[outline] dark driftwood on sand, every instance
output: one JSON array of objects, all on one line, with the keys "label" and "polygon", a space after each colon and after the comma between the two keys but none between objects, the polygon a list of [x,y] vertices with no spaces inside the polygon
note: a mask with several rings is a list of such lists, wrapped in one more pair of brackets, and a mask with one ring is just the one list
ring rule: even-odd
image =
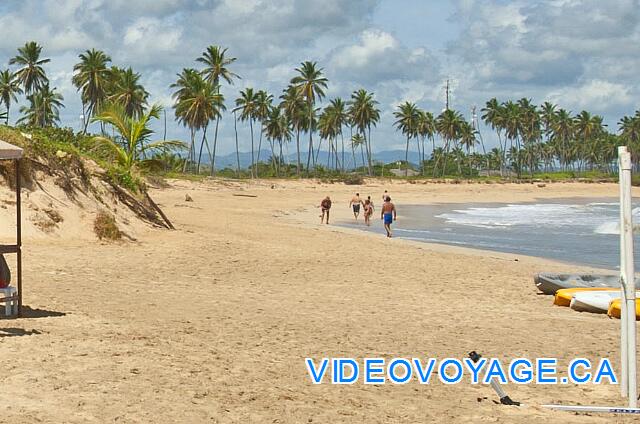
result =
[{"label": "dark driftwood on sand", "polygon": [[147,200],[155,210],[162,218],[170,230],[175,230],[175,228],[168,218],[161,209],[152,199],[149,195],[146,189],[144,193]]},{"label": "dark driftwood on sand", "polygon": [[257,195],[245,194],[235,194],[234,192],[233,196],[242,197],[249,197],[254,198],[258,197]]},{"label": "dark driftwood on sand", "polygon": [[156,204],[151,199],[146,191],[142,191],[148,204],[145,204],[117,185],[109,181],[108,183],[111,187],[118,200],[124,204],[140,218],[154,225],[171,229],[175,229],[168,219]]}]

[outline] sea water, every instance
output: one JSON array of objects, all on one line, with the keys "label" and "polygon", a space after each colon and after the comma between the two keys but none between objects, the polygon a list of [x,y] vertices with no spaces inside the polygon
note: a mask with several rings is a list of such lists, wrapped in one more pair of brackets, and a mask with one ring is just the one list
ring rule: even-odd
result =
[{"label": "sea water", "polygon": [[[399,219],[394,225],[394,237],[434,243],[441,243],[488,250],[549,258],[566,262],[614,270],[619,268],[619,205],[615,199],[562,199],[564,200],[527,203],[499,204],[470,204],[398,205]],[[351,222],[345,224],[370,231],[384,233],[379,219],[373,219],[371,228]],[[640,224],[640,207],[633,207],[634,223]],[[636,264],[640,267],[640,242],[635,243]],[[636,231],[636,240],[640,239],[640,231]],[[379,213],[374,213],[374,218],[379,217]]]}]

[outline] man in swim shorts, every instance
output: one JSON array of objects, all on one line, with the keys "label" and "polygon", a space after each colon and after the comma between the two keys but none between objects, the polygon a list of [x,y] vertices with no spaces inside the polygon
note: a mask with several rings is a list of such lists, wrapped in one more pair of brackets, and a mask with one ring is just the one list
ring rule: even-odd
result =
[{"label": "man in swim shorts", "polygon": [[321,202],[320,206],[322,213],[320,216],[321,218],[321,225],[324,221],[325,217],[326,214],[326,224],[329,224],[329,213],[332,203],[329,196],[326,196]]},{"label": "man in swim shorts", "polygon": [[387,237],[392,237],[391,226],[393,221],[397,220],[395,204],[391,203],[391,197],[387,196],[381,209],[381,219],[383,219],[385,229],[387,233]]},{"label": "man in swim shorts", "polygon": [[353,208],[353,210],[354,217],[357,221],[359,214],[360,210],[360,206],[364,204],[363,203],[359,196],[359,193],[356,193],[354,197],[353,196],[348,206]]}]

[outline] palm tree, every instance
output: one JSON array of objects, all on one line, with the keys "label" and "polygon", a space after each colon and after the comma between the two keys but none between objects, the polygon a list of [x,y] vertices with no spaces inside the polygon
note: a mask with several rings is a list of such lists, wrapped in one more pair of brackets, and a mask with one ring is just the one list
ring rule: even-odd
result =
[{"label": "palm tree", "polygon": [[482,114],[481,119],[496,132],[498,136],[499,146],[502,156],[500,171],[501,175],[503,175],[503,164],[505,163],[506,145],[506,139],[504,147],[502,146],[501,131],[505,128],[504,107],[499,103],[495,97],[486,102],[485,107],[481,110]]},{"label": "palm tree", "polygon": [[283,92],[280,98],[282,100],[281,105],[289,121],[296,133],[296,142],[297,158],[296,173],[298,177],[301,177],[300,137],[300,133],[303,127],[303,123],[305,119],[304,115],[304,101],[298,94],[297,88],[290,84]]},{"label": "palm tree", "polygon": [[477,134],[478,133],[468,121],[462,120],[460,124],[458,137],[459,135],[460,145],[465,148],[467,157],[471,156],[471,151],[475,146],[478,142]]},{"label": "palm tree", "polygon": [[319,142],[316,156],[316,160],[318,159],[321,148],[321,144],[323,139],[327,140],[329,144],[329,151],[327,157],[327,169],[330,168],[331,159],[335,159],[335,169],[338,169],[339,165],[339,159],[337,153],[337,149],[335,149],[334,142],[337,137],[339,130],[336,121],[335,113],[332,105],[330,104],[323,110],[318,119],[318,126],[320,138],[320,142]]},{"label": "palm tree", "polygon": [[521,98],[518,103],[520,119],[519,128],[519,134],[524,146],[524,154],[521,158],[527,160],[530,175],[533,176],[534,169],[537,168],[539,161],[537,155],[539,149],[538,145],[542,138],[542,127],[541,116],[536,106],[528,98]]},{"label": "palm tree", "polygon": [[234,111],[240,111],[240,120],[244,122],[248,120],[250,125],[251,139],[251,177],[255,178],[254,170],[255,166],[254,149],[253,123],[257,115],[257,98],[256,94],[252,88],[247,88],[244,90],[240,91],[240,96],[235,101],[236,107]]},{"label": "palm tree", "polygon": [[107,65],[111,62],[111,58],[100,50],[90,49],[79,55],[80,62],[74,65],[74,73],[72,82],[81,93],[81,98],[83,106],[84,133],[86,133],[87,127],[91,117],[95,115],[106,101],[108,94],[109,82],[111,77],[110,70]]},{"label": "palm tree", "polygon": [[[321,132],[321,139],[326,138],[329,142],[329,153],[327,163],[328,168],[331,157],[333,157],[336,171],[339,168],[344,171],[344,139],[342,129],[349,119],[345,109],[345,104],[339,97],[330,101],[330,105],[325,108],[319,119],[318,125]],[[338,152],[337,139],[339,134],[342,141],[342,153],[340,157]],[[318,146],[318,155],[321,148]]]},{"label": "palm tree", "polygon": [[[349,118],[348,114],[346,110],[346,105],[344,101],[340,98],[336,98],[330,101],[334,124],[341,139],[341,158],[340,162],[342,165],[342,170],[344,173],[345,159],[345,148],[344,141],[343,128],[348,122]],[[337,150],[336,153],[337,156]]]},{"label": "palm tree", "polygon": [[9,125],[9,117],[10,107],[12,102],[17,102],[17,95],[23,93],[19,82],[15,74],[11,72],[8,68],[7,70],[0,71],[0,101],[5,104],[6,109],[5,124]]},{"label": "palm tree", "polygon": [[[175,102],[174,107],[176,116],[182,124],[190,128],[191,136],[190,152],[195,153],[195,132],[199,130],[203,130],[203,135],[198,155],[198,159],[196,171],[199,175],[203,146],[209,146],[206,142],[206,132],[210,121],[219,118],[224,107],[224,97],[208,82],[203,79],[200,73],[192,69],[184,69],[182,74],[178,75],[178,81],[171,86],[178,89],[174,95]],[[185,170],[191,157],[190,155],[185,162]],[[211,166],[214,166],[213,161]]]},{"label": "palm tree", "polygon": [[[257,165],[260,161],[261,146],[262,140],[262,135],[264,131],[264,123],[268,116],[272,108],[273,95],[269,94],[264,90],[259,90],[256,94],[256,107],[255,116],[256,120],[260,122],[261,126],[257,155],[256,163]],[[256,177],[258,177],[258,170],[256,167]]]},{"label": "palm tree", "polygon": [[[216,92],[220,93],[220,79],[225,80],[228,84],[233,85],[233,79],[236,78],[240,79],[240,76],[232,72],[228,67],[236,61],[236,57],[226,57],[227,48],[223,48],[212,45],[207,48],[197,60],[205,66],[202,73],[206,81],[216,88]],[[214,135],[214,142],[211,159],[211,175],[213,176],[215,172],[215,167],[214,167],[220,117],[217,117]]]},{"label": "palm tree", "polygon": [[[464,120],[460,112],[447,109],[436,118],[436,129],[444,141],[444,151],[443,158],[444,162],[442,175],[444,176],[447,166],[447,155],[450,149],[452,141],[457,147],[457,141],[460,135],[460,128]],[[437,162],[434,166],[434,175],[437,168]]]},{"label": "palm tree", "polygon": [[637,147],[640,140],[640,111],[636,111],[635,116],[625,116],[620,119],[618,123],[619,133],[620,131],[620,137],[625,143],[631,147],[631,153],[635,163],[636,163],[638,155]]},{"label": "palm tree", "polygon": [[9,61],[9,65],[19,65],[20,69],[16,72],[16,76],[23,88],[27,96],[39,90],[49,82],[45,71],[42,65],[50,62],[50,59],[39,59],[42,51],[42,46],[38,45],[35,41],[29,41],[22,47],[18,49],[18,54]]},{"label": "palm tree", "polygon": [[215,86],[220,86],[220,79],[224,79],[228,84],[232,85],[234,77],[240,79],[238,75],[229,70],[228,66],[234,63],[237,59],[234,57],[226,57],[227,48],[222,48],[219,46],[211,45],[202,53],[201,57],[195,59],[206,67],[202,71],[205,80]]},{"label": "palm tree", "polygon": [[422,156],[421,160],[422,170],[423,176],[425,172],[425,149],[424,142],[425,138],[429,138],[432,143],[432,155],[435,148],[435,141],[434,136],[436,132],[435,124],[435,120],[433,114],[419,109],[418,113],[417,128],[417,132],[420,137],[422,137]]},{"label": "palm tree", "polygon": [[394,112],[394,115],[397,120],[393,123],[406,137],[405,164],[405,176],[408,176],[408,170],[409,166],[408,157],[409,144],[411,138],[417,137],[418,133],[418,127],[419,111],[415,104],[408,101],[398,106],[398,111]]},{"label": "palm tree", "polygon": [[557,145],[560,161],[565,170],[569,162],[569,144],[573,138],[574,134],[574,122],[570,112],[564,109],[560,109],[556,111],[555,116],[551,125],[552,137],[553,141],[557,143]]},{"label": "palm tree", "polygon": [[[178,80],[169,87],[177,89],[172,96],[174,100],[173,106],[176,118],[179,122],[190,130],[190,141],[187,156],[184,162],[183,168],[183,172],[186,172],[189,162],[195,161],[195,137],[197,130],[203,125],[200,112],[197,108],[190,109],[186,99],[192,99],[198,95],[196,94],[203,84],[203,80],[201,76],[195,69],[189,68],[185,68],[178,76]],[[178,108],[179,104],[182,107]]]},{"label": "palm tree", "polygon": [[[263,127],[263,131],[270,143],[272,154],[272,163],[277,176],[280,174],[279,170],[280,166],[283,162],[282,146],[283,142],[287,142],[292,138],[292,134],[288,119],[282,108],[280,106],[276,107],[272,107],[267,115]],[[279,152],[277,161],[275,158],[276,157],[274,145],[277,142],[279,146]]]},{"label": "palm tree", "polygon": [[372,163],[371,140],[370,134],[371,126],[376,126],[380,118],[380,111],[377,107],[378,102],[373,98],[373,94],[367,92],[363,88],[352,93],[349,103],[349,114],[352,122],[356,128],[364,137],[364,144],[367,151],[367,160],[368,174],[372,175]]},{"label": "palm tree", "polygon": [[[322,76],[322,68],[317,68],[317,62],[306,61],[300,64],[302,65],[294,70],[300,74],[291,79],[291,85],[295,87],[299,96],[300,96],[307,102],[308,121],[311,124],[313,120],[312,114],[314,110],[313,106],[317,98],[320,102],[324,96],[324,91],[327,87],[328,79]],[[312,125],[309,126],[309,148],[307,162],[307,171],[309,170],[310,162],[313,152]]]},{"label": "palm tree", "polygon": [[578,148],[580,161],[583,161],[592,144],[595,144],[595,139],[602,134],[604,127],[601,116],[593,115],[584,110],[574,118],[575,131],[575,135],[581,139],[582,143]]},{"label": "palm tree", "polygon": [[365,145],[366,141],[365,137],[359,133],[355,133],[351,138],[351,144],[352,152],[354,163],[354,168],[357,169],[357,163],[356,159],[355,150],[360,147],[362,158],[362,166],[365,167],[365,159],[363,147]]},{"label": "palm tree", "polygon": [[540,108],[540,117],[544,132],[549,136],[551,132],[551,124],[555,119],[557,106],[549,102],[544,102]]},{"label": "palm tree", "polygon": [[24,116],[18,120],[18,124],[24,124],[28,126],[41,127],[47,127],[56,125],[59,121],[59,110],[64,107],[62,102],[64,98],[61,94],[56,92],[56,88],[50,89],[48,83],[41,87],[39,91],[30,94],[27,98],[30,105],[21,107],[20,111]]},{"label": "palm tree", "polygon": [[116,67],[112,67],[110,72],[111,76],[111,80],[109,83],[109,95],[108,99],[110,103],[116,103],[120,104],[128,115],[137,118],[141,117],[145,109],[149,94],[139,82],[141,75],[133,71],[131,67],[124,69]]},{"label": "palm tree", "polygon": [[143,111],[139,118],[132,117],[121,104],[109,104],[96,116],[92,120],[112,125],[118,133],[116,137],[97,136],[93,138],[96,147],[102,149],[112,155],[117,164],[129,175],[137,168],[148,164],[153,160],[145,158],[147,154],[159,153],[177,149],[182,149],[186,147],[183,142],[168,140],[150,142],[149,140],[155,132],[148,127],[152,118],[158,119],[162,108],[158,105],[154,105]]}]

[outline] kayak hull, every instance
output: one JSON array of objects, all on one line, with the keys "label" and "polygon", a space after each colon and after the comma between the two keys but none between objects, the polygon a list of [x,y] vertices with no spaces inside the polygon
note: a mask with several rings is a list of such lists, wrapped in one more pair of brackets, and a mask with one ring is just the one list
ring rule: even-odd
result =
[{"label": "kayak hull", "polygon": [[581,312],[600,313],[606,313],[612,300],[619,298],[621,295],[619,288],[618,290],[604,291],[599,291],[591,292],[587,291],[575,294],[572,299],[570,305],[571,309]]},{"label": "kayak hull", "polygon": [[[549,295],[554,295],[558,290],[574,288],[620,288],[619,275],[591,274],[563,274],[541,273],[534,276],[534,281],[537,288],[542,292]],[[640,287],[640,278],[636,282]]]},{"label": "kayak hull", "polygon": [[[620,318],[621,312],[620,314],[621,308],[621,299],[619,298],[611,301],[608,308],[607,313],[608,316],[614,318]],[[640,299],[636,299],[635,305],[636,307],[636,321],[640,320]]]},{"label": "kayak hull", "polygon": [[[554,298],[554,305],[568,307],[570,306],[573,298],[579,293],[587,292],[589,293],[602,291],[609,292],[611,291],[619,293],[621,291],[613,287],[605,287],[607,288],[599,287],[594,288],[592,287],[587,288],[583,287],[579,287],[577,288],[561,289],[556,292]],[[608,308],[608,301],[607,306]],[[606,306],[605,309],[606,312]]]}]

